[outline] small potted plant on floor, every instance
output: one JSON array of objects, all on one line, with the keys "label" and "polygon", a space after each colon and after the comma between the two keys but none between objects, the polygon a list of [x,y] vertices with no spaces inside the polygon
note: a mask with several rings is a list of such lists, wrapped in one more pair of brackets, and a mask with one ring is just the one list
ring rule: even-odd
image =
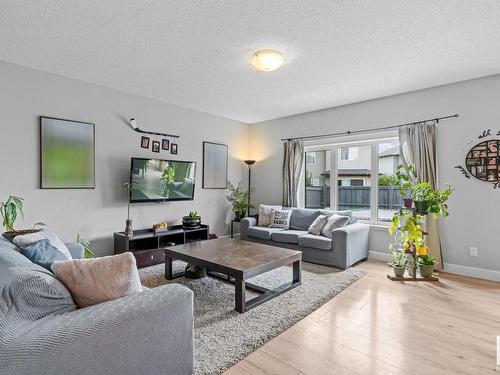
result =
[{"label": "small potted plant on floor", "polygon": [[3,233],[3,236],[9,240],[11,240],[18,235],[33,233],[40,231],[42,229],[38,229],[35,227],[46,225],[43,223],[39,222],[33,225],[32,229],[14,230],[14,224],[16,220],[19,216],[23,216],[23,198],[18,196],[10,195],[5,202],[0,202],[0,214],[2,217],[2,224],[6,232]]},{"label": "small potted plant on floor", "polygon": [[432,277],[433,272],[436,261],[435,257],[428,255],[423,255],[425,256],[420,256],[417,258],[417,262],[421,277],[427,278]]},{"label": "small potted plant on floor", "polygon": [[[249,207],[249,193],[242,191],[241,186],[241,181],[236,187],[228,181],[228,188],[230,193],[227,197],[228,201],[232,204],[233,211],[237,220],[239,220],[245,217],[247,212],[247,208]],[[251,204],[249,208],[254,208]]]},{"label": "small potted plant on floor", "polygon": [[201,218],[196,211],[190,211],[188,215],[184,216],[182,220],[183,227],[188,228],[199,228],[201,225]]},{"label": "small potted plant on floor", "polygon": [[403,251],[393,251],[392,256],[393,254],[393,259],[391,263],[387,263],[393,270],[395,276],[398,277],[403,277],[409,263],[409,258],[407,254]]}]

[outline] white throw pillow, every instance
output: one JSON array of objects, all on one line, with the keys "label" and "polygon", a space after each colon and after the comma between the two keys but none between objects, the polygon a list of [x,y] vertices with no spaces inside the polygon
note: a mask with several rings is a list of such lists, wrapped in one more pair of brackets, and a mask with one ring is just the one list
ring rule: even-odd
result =
[{"label": "white throw pillow", "polygon": [[135,259],[131,251],[116,255],[96,258],[61,261],[57,261],[53,263],[51,268],[55,275],[70,291],[76,304],[81,308],[93,305],[143,291],[138,272]]},{"label": "white throw pillow", "polygon": [[330,216],[324,215],[319,215],[309,227],[307,232],[316,235],[320,235],[323,228],[328,221],[329,217]]},{"label": "white throw pillow", "polygon": [[281,210],[283,206],[271,205],[265,205],[261,204],[260,206],[259,204],[259,211],[258,226],[261,226],[266,227],[270,225],[271,221],[271,217],[272,209]]},{"label": "white throw pillow", "polygon": [[33,244],[41,240],[47,239],[54,248],[61,253],[69,260],[73,259],[67,247],[56,234],[56,233],[49,229],[45,228],[37,232],[23,235],[16,236],[13,240],[14,244],[21,248],[24,248]]},{"label": "white throw pillow", "polygon": [[282,210],[272,209],[271,212],[271,224],[268,226],[274,228],[278,228],[289,229],[290,223],[290,219],[292,212],[292,210]]},{"label": "white throw pillow", "polygon": [[324,237],[332,238],[332,234],[333,230],[343,227],[347,225],[350,219],[350,218],[346,216],[342,216],[337,214],[333,214],[328,220],[326,224],[324,226],[321,231],[321,235],[326,236]]}]

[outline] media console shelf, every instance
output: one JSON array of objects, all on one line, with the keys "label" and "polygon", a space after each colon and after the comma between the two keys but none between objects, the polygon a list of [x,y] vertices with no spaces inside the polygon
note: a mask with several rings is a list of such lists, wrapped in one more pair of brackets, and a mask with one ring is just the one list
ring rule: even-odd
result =
[{"label": "media console shelf", "polygon": [[176,245],[209,239],[209,225],[202,225],[198,228],[188,229],[180,225],[169,226],[167,230],[156,234],[154,233],[153,229],[146,229],[134,230],[134,234],[132,238],[128,238],[124,232],[114,232],[114,254],[131,251],[135,256],[138,268],[164,263],[165,259],[164,247]]}]

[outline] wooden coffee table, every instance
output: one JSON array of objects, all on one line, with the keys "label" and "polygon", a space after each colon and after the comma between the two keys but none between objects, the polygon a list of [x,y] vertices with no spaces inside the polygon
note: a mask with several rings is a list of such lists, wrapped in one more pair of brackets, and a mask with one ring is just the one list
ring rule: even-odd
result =
[{"label": "wooden coffee table", "polygon": [[[238,312],[242,313],[267,301],[301,284],[301,252],[267,245],[227,238],[196,242],[165,248],[165,276],[168,280],[185,275],[182,273],[172,274],[172,260],[181,260],[206,269],[210,276],[219,278],[235,284],[235,308]],[[272,290],[246,282],[250,278],[280,267],[292,263],[292,280]],[[246,288],[261,295],[245,302],[245,292]]]}]

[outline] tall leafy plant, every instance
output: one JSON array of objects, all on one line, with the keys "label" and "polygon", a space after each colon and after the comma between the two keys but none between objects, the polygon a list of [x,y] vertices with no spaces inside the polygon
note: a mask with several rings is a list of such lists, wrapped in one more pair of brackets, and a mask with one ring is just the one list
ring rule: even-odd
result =
[{"label": "tall leafy plant", "polygon": [[10,195],[5,202],[0,202],[0,213],[3,219],[2,224],[6,231],[10,232],[14,231],[14,224],[19,215],[23,216],[23,198],[14,195]]},{"label": "tall leafy plant", "polygon": [[[241,212],[243,217],[249,205],[249,198],[250,196],[248,191],[243,191],[241,188],[241,181],[235,186],[230,182],[228,180],[228,189],[231,193],[226,197],[232,205],[234,212]],[[253,208],[254,206],[250,204],[250,208]]]}]

